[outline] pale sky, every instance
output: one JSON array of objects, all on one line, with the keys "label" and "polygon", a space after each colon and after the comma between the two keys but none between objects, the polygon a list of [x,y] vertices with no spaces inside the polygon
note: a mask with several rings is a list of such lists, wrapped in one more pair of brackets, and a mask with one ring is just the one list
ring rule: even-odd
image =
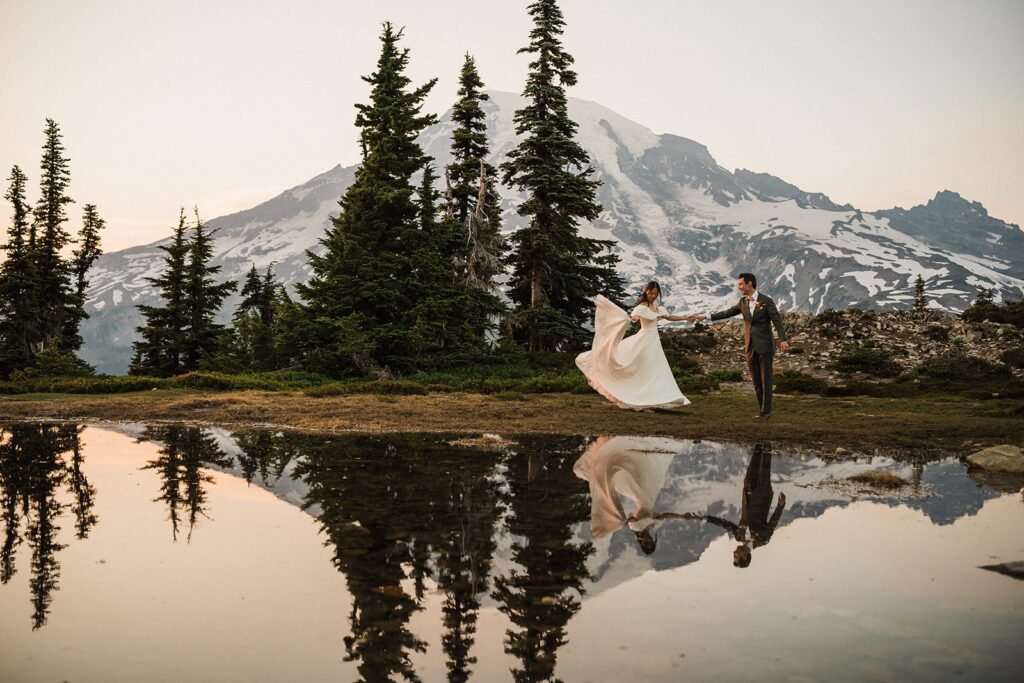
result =
[{"label": "pale sky", "polygon": [[[487,88],[520,92],[528,59],[515,51],[528,41],[527,0],[228,1],[0,0],[0,173],[5,182],[14,163],[26,170],[35,202],[43,124],[48,115],[60,122],[71,159],[74,230],[84,202],[96,203],[110,226],[104,238],[107,251],[159,239],[169,233],[180,205],[198,204],[207,218],[253,206],[338,164],[358,162],[353,104],[367,99],[367,85],[359,78],[374,68],[381,20],[405,26],[414,82],[440,77],[427,108],[440,115],[452,104],[463,53],[474,53]],[[1024,39],[1024,0],[856,0],[801,1],[562,0],[567,21],[566,46],[576,59],[580,82],[569,95],[594,100],[657,132],[697,139],[725,167],[770,172],[792,183],[868,210],[923,203],[944,188],[982,202],[996,218],[1024,224]],[[0,215],[6,228],[11,210],[5,205]]]}]

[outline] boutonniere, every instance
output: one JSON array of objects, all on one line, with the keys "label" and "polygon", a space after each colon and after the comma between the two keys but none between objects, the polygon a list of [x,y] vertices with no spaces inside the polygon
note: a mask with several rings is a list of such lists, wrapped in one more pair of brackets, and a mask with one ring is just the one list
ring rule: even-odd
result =
[{"label": "boutonniere", "polygon": [[755,302],[755,310],[758,309],[762,308],[762,303],[760,302]]}]

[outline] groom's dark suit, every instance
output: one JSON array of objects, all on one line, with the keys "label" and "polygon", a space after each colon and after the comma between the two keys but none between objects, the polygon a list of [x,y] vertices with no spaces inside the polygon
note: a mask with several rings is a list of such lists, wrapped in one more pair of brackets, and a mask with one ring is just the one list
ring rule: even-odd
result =
[{"label": "groom's dark suit", "polygon": [[755,291],[755,308],[751,314],[749,299],[745,296],[741,298],[738,304],[724,311],[713,313],[709,316],[711,321],[742,315],[745,323],[745,352],[748,364],[753,380],[756,396],[763,414],[771,413],[772,403],[772,368],[775,346],[772,330],[772,324],[783,342],[789,340],[779,312],[773,300],[764,294]]}]

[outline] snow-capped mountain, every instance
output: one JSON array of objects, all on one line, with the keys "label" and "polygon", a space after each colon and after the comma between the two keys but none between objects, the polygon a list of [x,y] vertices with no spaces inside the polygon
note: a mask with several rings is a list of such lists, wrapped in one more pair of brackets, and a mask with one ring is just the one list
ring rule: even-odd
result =
[{"label": "snow-capped mountain", "polygon": [[[725,169],[716,162],[704,145],[672,134],[657,134],[596,103],[570,98],[570,114],[579,124],[578,139],[590,154],[600,185],[598,198],[605,210],[597,220],[581,228],[586,235],[616,240],[623,274],[633,288],[652,278],[660,280],[670,309],[699,310],[732,302],[736,272],[751,270],[783,309],[818,311],[831,307],[907,308],[913,300],[913,280],[921,273],[933,308],[957,313],[971,303],[979,287],[994,288],[999,299],[1024,296],[1024,231],[988,215],[984,207],[945,190],[924,206],[869,212],[835,202],[821,193],[808,192],[767,173]],[[355,168],[338,166],[249,210],[209,220],[209,227],[216,230],[216,259],[225,278],[240,279],[253,262],[260,268],[273,263],[276,274],[289,285],[308,277],[305,249],[319,250],[318,240],[338,210],[337,201],[352,181]],[[102,255],[91,272],[83,355],[105,372],[124,372],[140,318],[134,306],[157,301],[147,278],[163,267],[159,242]],[[515,93],[491,92],[486,107],[493,163],[499,164],[516,143],[512,114],[525,101]],[[420,136],[424,148],[441,166],[449,161],[450,112]],[[522,222],[513,209],[523,197],[504,188],[504,229],[515,230]],[[221,316],[228,319],[237,299],[231,298]]]}]

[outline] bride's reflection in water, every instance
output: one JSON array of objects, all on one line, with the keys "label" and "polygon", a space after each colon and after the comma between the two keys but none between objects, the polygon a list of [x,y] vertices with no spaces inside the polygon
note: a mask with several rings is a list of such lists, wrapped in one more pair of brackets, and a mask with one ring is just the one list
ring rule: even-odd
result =
[{"label": "bride's reflection in water", "polygon": [[[576,462],[573,469],[578,477],[588,481],[591,501],[591,532],[594,539],[600,539],[624,526],[628,526],[634,534],[640,549],[646,554],[651,555],[657,548],[657,530],[665,519],[696,519],[693,513],[655,512],[655,502],[665,483],[667,473],[682,443],[673,439],[653,437],[617,437],[602,436],[595,440]],[[631,500],[636,510],[627,513],[621,501],[621,496]]]},{"label": "bride's reflection in water", "polygon": [[733,553],[733,565],[744,569],[750,565],[752,557],[752,550],[768,543],[777,527],[785,506],[786,499],[784,493],[779,494],[774,513],[772,507],[774,500],[771,478],[772,451],[770,442],[758,442],[754,446],[741,491],[740,518],[738,524],[713,515],[703,515],[702,518],[727,530],[739,543]]},{"label": "bride's reflection in water", "polygon": [[[54,592],[58,589],[60,569],[56,554],[66,546],[56,540],[60,530],[59,517],[69,507],[75,519],[75,537],[84,540],[98,520],[93,510],[96,491],[89,483],[83,471],[82,445],[79,436],[80,428],[75,425],[35,424],[16,424],[4,427],[0,435],[0,505],[3,523],[3,543],[0,549],[0,583],[7,584],[16,573],[15,562],[18,547],[24,542],[31,551],[29,583],[33,607],[32,628],[36,630],[46,623]],[[58,498],[61,489],[65,489],[71,500],[70,504],[61,503]]]}]

